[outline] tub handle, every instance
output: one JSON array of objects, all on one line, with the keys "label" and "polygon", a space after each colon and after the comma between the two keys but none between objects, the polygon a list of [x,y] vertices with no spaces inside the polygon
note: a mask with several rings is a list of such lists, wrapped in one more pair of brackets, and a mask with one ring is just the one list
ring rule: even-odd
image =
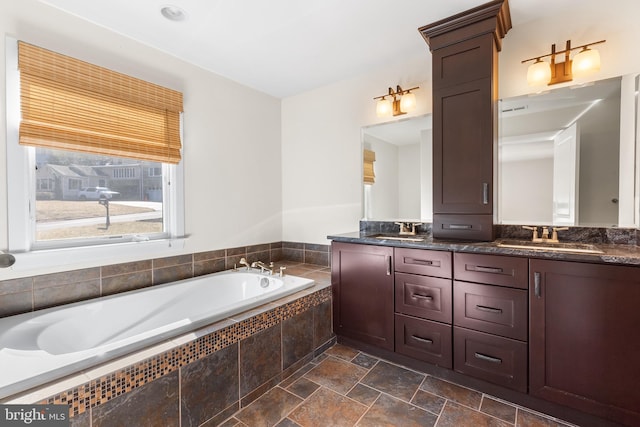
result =
[{"label": "tub handle", "polygon": [[6,268],[10,267],[14,264],[16,260],[14,255],[0,251],[0,268]]}]

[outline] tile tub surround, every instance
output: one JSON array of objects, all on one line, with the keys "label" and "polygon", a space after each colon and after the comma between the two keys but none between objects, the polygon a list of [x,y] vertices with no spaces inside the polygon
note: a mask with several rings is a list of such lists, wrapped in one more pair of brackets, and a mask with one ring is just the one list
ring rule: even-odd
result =
[{"label": "tile tub surround", "polygon": [[543,427],[568,427],[569,424],[468,388],[377,358],[341,344],[336,344],[250,404],[237,412],[222,424],[226,427],[295,426],[305,427],[324,426],[380,426],[461,427],[466,426]]},{"label": "tile tub surround", "polygon": [[61,384],[68,384],[74,380],[77,384],[51,396],[46,394],[52,389],[46,386],[35,392],[23,394],[20,398],[6,398],[4,402],[23,403],[69,404],[73,425],[169,425],[182,426],[199,425],[206,421],[215,425],[239,409],[250,403],[334,342],[331,324],[331,294],[329,269],[315,265],[294,263],[287,263],[288,270],[300,275],[308,275],[317,278],[314,287],[227,319],[193,333],[175,339],[139,353],[144,356],[133,362],[135,354],[85,372],[71,379],[63,380]]},{"label": "tile tub surround", "polygon": [[280,265],[285,261],[329,267],[329,245],[316,245],[292,242],[278,242],[225,249],[97,267],[29,277],[0,281],[0,317],[23,313],[36,310],[166,283],[230,269],[239,264],[240,259],[244,257],[250,262],[258,260],[265,262],[273,261]]}]

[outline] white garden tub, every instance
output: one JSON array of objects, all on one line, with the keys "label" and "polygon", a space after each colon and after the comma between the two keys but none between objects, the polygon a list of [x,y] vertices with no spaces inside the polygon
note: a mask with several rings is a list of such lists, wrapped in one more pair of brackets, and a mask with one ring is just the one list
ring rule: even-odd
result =
[{"label": "white garden tub", "polygon": [[0,319],[0,399],[122,355],[199,328],[314,285],[314,280],[291,276],[280,277],[262,274],[255,271],[229,271],[222,272],[73,304],[22,314]]}]

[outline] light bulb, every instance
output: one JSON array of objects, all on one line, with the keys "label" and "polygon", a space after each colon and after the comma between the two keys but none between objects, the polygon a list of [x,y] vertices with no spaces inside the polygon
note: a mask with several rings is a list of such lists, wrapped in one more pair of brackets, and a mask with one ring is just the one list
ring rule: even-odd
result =
[{"label": "light bulb", "polygon": [[416,98],[414,94],[410,92],[408,92],[403,95],[402,95],[400,103],[400,110],[403,112],[409,112],[413,111],[416,107]]},{"label": "light bulb", "polygon": [[392,106],[391,101],[383,97],[377,101],[376,109],[376,113],[378,117],[384,117],[390,115],[392,111]]},{"label": "light bulb", "polygon": [[572,72],[575,77],[581,77],[590,73],[595,72],[600,70],[600,56],[598,51],[594,49],[590,49],[586,47],[581,51],[573,58],[572,65]]},{"label": "light bulb", "polygon": [[551,78],[551,70],[550,65],[546,62],[538,58],[533,64],[528,67],[527,76],[527,81],[530,86],[541,86],[548,83]]}]

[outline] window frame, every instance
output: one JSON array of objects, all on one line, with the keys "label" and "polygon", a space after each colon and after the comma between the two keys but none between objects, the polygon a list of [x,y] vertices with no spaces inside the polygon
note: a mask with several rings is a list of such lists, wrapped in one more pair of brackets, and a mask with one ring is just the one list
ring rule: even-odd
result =
[{"label": "window frame", "polygon": [[[176,165],[163,163],[163,219],[166,231],[152,238],[148,235],[128,236],[120,238],[89,238],[71,242],[53,241],[51,243],[35,241],[36,232],[35,205],[36,196],[35,147],[28,147],[19,144],[20,107],[20,74],[18,68],[18,40],[7,36],[5,40],[6,54],[6,102],[7,194],[8,250],[14,254],[17,260],[12,269],[19,270],[55,266],[68,263],[70,259],[79,262],[98,262],[109,259],[133,256],[139,259],[141,253],[151,256],[172,252],[184,247],[184,158]],[[182,140],[183,113],[180,115],[180,135]]]}]

